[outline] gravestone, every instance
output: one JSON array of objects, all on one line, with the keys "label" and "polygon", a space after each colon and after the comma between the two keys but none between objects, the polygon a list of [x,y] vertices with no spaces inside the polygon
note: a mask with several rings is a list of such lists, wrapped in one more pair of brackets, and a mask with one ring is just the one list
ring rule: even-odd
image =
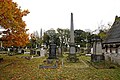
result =
[{"label": "gravestone", "polygon": [[91,56],[91,61],[93,62],[97,62],[101,61],[105,59],[104,56],[104,54],[102,52],[102,47],[101,40],[100,39],[96,39],[96,40],[93,44],[93,54]]},{"label": "gravestone", "polygon": [[41,56],[45,56],[47,54],[47,50],[43,49],[40,50]]},{"label": "gravestone", "polygon": [[21,54],[21,50],[19,48],[18,53]]},{"label": "gravestone", "polygon": [[50,44],[49,55],[48,59],[56,59],[57,58],[56,55],[56,44]]},{"label": "gravestone", "polygon": [[25,50],[23,49],[22,48],[21,53],[24,54]]},{"label": "gravestone", "polygon": [[34,49],[31,49],[30,51],[30,55],[35,55],[35,53],[36,53]]},{"label": "gravestone", "polygon": [[93,47],[93,54],[100,54],[101,56],[102,52],[102,45],[100,41],[96,42],[94,42]]},{"label": "gravestone", "polygon": [[41,56],[40,49],[39,48],[35,50],[35,54],[38,54],[36,55]]},{"label": "gravestone", "polygon": [[59,46],[58,51],[58,56],[62,56],[62,50]]}]

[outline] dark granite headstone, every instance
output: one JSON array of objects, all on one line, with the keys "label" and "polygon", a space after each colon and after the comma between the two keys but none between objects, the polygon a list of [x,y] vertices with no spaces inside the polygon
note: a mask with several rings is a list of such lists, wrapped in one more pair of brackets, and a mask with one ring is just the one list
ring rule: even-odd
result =
[{"label": "dark granite headstone", "polygon": [[21,52],[22,53],[24,54],[25,51],[22,49]]},{"label": "dark granite headstone", "polygon": [[56,59],[57,58],[56,55],[56,44],[50,44],[49,55],[48,59]]},{"label": "dark granite headstone", "polygon": [[35,55],[35,50],[33,49],[30,50],[30,55]]},{"label": "dark granite headstone", "polygon": [[37,51],[37,55],[40,56],[41,56],[40,53],[40,51]]}]

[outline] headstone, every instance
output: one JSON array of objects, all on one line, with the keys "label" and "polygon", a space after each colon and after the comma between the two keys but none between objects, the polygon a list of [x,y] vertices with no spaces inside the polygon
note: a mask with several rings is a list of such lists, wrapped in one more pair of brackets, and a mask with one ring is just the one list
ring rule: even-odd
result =
[{"label": "headstone", "polygon": [[35,50],[36,53],[34,54],[38,54],[36,55],[41,56],[40,49],[39,48]]},{"label": "headstone", "polygon": [[120,46],[118,49],[118,54],[120,54]]},{"label": "headstone", "polygon": [[45,55],[47,51],[44,49],[42,49],[40,50],[41,56],[45,56]]},{"label": "headstone", "polygon": [[62,51],[60,47],[58,49],[58,55],[61,56],[62,55]]},{"label": "headstone", "polygon": [[91,48],[91,54],[93,54],[93,48]]},{"label": "headstone", "polygon": [[91,61],[93,62],[97,62],[101,61],[105,59],[104,56],[104,54],[102,52],[102,45],[100,40],[96,41],[93,43],[93,54],[91,56]]},{"label": "headstone", "polygon": [[91,57],[91,61],[94,62],[98,62],[104,60],[105,60],[104,54],[100,55],[99,54],[95,55],[97,54],[92,54]]},{"label": "headstone", "polygon": [[30,50],[30,55],[35,55],[35,50],[33,49]]},{"label": "headstone", "polygon": [[8,48],[8,53],[10,50],[10,48]]},{"label": "headstone", "polygon": [[10,52],[13,52],[13,48],[10,48]]},{"label": "headstone", "polygon": [[96,54],[100,54],[101,56],[102,52],[102,46],[101,42],[97,42],[96,47]]},{"label": "headstone", "polygon": [[19,55],[21,52],[20,48],[18,51]]},{"label": "headstone", "polygon": [[23,53],[25,52],[24,49],[23,50],[22,48],[21,53],[25,54]]},{"label": "headstone", "polygon": [[112,53],[116,53],[116,48],[113,48],[112,51]]},{"label": "headstone", "polygon": [[48,59],[56,59],[57,58],[56,55],[56,44],[50,44],[49,55]]}]

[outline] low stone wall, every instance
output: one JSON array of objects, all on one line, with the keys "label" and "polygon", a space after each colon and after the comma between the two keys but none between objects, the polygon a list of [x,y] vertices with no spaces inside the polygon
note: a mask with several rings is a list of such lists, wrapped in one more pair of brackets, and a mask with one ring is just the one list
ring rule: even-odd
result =
[{"label": "low stone wall", "polygon": [[120,54],[116,53],[106,53],[104,54],[105,56],[105,60],[107,60],[108,62],[108,60],[114,63],[116,63],[120,65]]}]

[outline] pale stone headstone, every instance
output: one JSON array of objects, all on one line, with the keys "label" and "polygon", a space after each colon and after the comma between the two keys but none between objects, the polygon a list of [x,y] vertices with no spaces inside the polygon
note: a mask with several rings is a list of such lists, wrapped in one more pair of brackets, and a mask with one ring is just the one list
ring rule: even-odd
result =
[{"label": "pale stone headstone", "polygon": [[120,54],[120,46],[118,49],[118,54]]},{"label": "pale stone headstone", "polygon": [[48,52],[46,50],[42,49],[41,51],[40,49],[41,56],[46,56],[44,55]]},{"label": "pale stone headstone", "polygon": [[91,54],[93,54],[93,48],[91,48]]},{"label": "pale stone headstone", "polygon": [[75,47],[70,47],[70,54],[75,54]]},{"label": "pale stone headstone", "polygon": [[10,50],[10,48],[8,48],[8,53]]},{"label": "pale stone headstone", "polygon": [[102,54],[102,47],[101,42],[94,42],[93,47],[93,54]]},{"label": "pale stone headstone", "polygon": [[102,49],[102,45],[100,41],[95,41],[93,44],[93,54],[91,56],[91,61],[95,62],[100,61],[105,59],[103,54],[102,51],[103,53]]},{"label": "pale stone headstone", "polygon": [[58,55],[61,55],[62,53],[60,46],[58,49]]},{"label": "pale stone headstone", "polygon": [[21,53],[21,50],[18,50],[18,53]]},{"label": "pale stone headstone", "polygon": [[97,42],[96,47],[96,54],[102,54],[102,46],[101,42]]},{"label": "pale stone headstone", "polygon": [[108,48],[107,52],[110,53],[110,48]]},{"label": "pale stone headstone", "polygon": [[116,49],[114,48],[112,48],[112,53],[116,53]]}]

